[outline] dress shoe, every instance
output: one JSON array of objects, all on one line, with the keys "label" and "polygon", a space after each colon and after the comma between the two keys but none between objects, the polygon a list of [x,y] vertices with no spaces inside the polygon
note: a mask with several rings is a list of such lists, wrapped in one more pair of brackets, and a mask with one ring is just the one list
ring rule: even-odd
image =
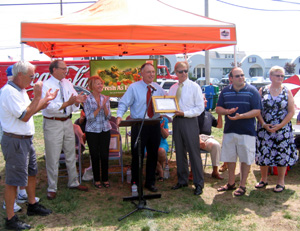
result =
[{"label": "dress shoe", "polygon": [[153,185],[149,185],[151,186],[145,186],[145,188],[152,192],[156,192],[159,190]]},{"label": "dress shoe", "polygon": [[56,192],[47,192],[47,199],[52,200],[56,198]]},{"label": "dress shoe", "polygon": [[175,190],[176,190],[183,187],[187,187],[189,185],[187,184],[180,184],[178,183],[175,185],[170,189]]},{"label": "dress shoe", "polygon": [[69,189],[76,189],[80,191],[88,191],[88,187],[81,185],[79,185],[75,187],[69,187]]},{"label": "dress shoe", "polygon": [[203,193],[202,188],[199,184],[198,186],[196,186],[194,193],[194,195],[199,195]]},{"label": "dress shoe", "polygon": [[220,180],[221,180],[225,179],[218,174],[212,174],[212,177]]},{"label": "dress shoe", "polygon": [[228,169],[227,164],[224,163],[221,167],[220,166],[219,172],[224,172]]}]

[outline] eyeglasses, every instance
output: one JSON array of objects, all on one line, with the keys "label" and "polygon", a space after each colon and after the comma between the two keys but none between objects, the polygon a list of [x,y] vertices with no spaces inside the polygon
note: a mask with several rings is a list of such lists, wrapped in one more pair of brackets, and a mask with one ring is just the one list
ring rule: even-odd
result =
[{"label": "eyeglasses", "polygon": [[246,76],[243,74],[239,74],[241,75],[236,75],[233,77],[238,78]]},{"label": "eyeglasses", "polygon": [[67,67],[63,68],[61,67],[57,67],[57,69],[60,69],[66,71],[67,69]]},{"label": "eyeglasses", "polygon": [[32,79],[36,78],[35,77],[35,75],[26,75]]},{"label": "eyeglasses", "polygon": [[176,71],[180,74],[182,74],[184,71],[184,73],[188,73],[188,70],[183,70],[179,71]]},{"label": "eyeglasses", "polygon": [[280,77],[284,78],[284,75],[272,75],[278,78]]}]

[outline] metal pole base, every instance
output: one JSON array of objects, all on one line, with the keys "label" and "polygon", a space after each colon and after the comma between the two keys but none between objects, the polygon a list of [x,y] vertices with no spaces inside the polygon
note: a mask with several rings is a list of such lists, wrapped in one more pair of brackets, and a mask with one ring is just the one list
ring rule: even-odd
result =
[{"label": "metal pole base", "polygon": [[136,209],[135,209],[129,213],[119,218],[118,221],[120,221],[134,213],[138,211],[143,210],[143,209],[152,211],[156,212],[165,213],[170,213],[167,211],[163,211],[150,208],[146,207],[146,200],[140,200],[138,204],[133,201],[130,202],[133,203],[135,205]]}]

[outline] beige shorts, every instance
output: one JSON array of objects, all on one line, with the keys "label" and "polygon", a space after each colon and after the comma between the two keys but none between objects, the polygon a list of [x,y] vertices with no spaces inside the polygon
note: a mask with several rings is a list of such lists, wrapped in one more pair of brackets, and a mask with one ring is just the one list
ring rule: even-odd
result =
[{"label": "beige shorts", "polygon": [[254,163],[255,157],[255,150],[256,140],[255,136],[243,135],[238,134],[234,133],[228,133],[223,135],[222,149],[221,154],[221,161],[224,162],[237,162],[237,157],[239,157],[239,161],[242,163],[246,163],[248,165],[252,165],[250,164]]}]

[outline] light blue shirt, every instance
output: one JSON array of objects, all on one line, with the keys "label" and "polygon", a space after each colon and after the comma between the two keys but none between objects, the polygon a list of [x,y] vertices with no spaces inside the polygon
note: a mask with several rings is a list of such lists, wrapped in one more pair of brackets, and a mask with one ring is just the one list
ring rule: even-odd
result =
[{"label": "light blue shirt", "polygon": [[[118,107],[117,113],[117,117],[122,117],[128,109],[129,107],[130,109],[130,117],[133,119],[142,119],[144,116],[147,106],[146,104],[147,98],[148,85],[142,80],[141,80],[130,85],[129,87],[119,102]],[[154,91],[153,96],[164,96],[165,92],[157,83],[153,82],[150,84],[155,87],[157,91]],[[157,118],[161,115],[159,113],[155,113],[153,117],[153,118]],[[150,118],[147,116],[146,114],[146,118]]]}]

